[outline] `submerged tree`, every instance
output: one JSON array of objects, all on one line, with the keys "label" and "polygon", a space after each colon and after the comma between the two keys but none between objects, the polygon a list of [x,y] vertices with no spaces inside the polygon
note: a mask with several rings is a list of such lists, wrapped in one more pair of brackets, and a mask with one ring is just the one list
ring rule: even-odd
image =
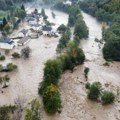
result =
[{"label": "submerged tree", "polygon": [[48,113],[53,114],[59,111],[62,106],[61,104],[61,100],[59,91],[58,91],[56,86],[52,84],[51,85],[47,87],[46,91],[44,93],[43,97],[43,101],[45,109]]},{"label": "submerged tree", "polygon": [[29,108],[26,109],[25,118],[25,120],[41,120],[41,116],[40,118],[41,112],[41,106],[39,100],[35,99],[31,101],[29,105]]},{"label": "submerged tree", "polygon": [[29,58],[30,57],[31,49],[28,47],[26,47],[22,49],[21,52],[21,56],[24,58]]}]

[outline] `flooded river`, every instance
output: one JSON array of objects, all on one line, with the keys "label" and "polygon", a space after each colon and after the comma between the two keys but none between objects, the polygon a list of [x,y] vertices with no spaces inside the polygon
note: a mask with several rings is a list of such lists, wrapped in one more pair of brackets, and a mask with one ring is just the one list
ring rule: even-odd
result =
[{"label": "flooded river", "polygon": [[[19,96],[23,96],[26,101],[34,98],[38,96],[38,87],[43,78],[43,73],[44,63],[49,59],[56,57],[56,49],[59,39],[60,38],[50,38],[43,36],[41,36],[37,39],[31,39],[31,40],[27,45],[31,48],[32,52],[30,58],[26,60],[22,59],[23,58],[14,60],[9,57],[11,56],[8,56],[4,62],[0,62],[0,64],[6,65],[7,63],[11,62],[17,65],[18,65],[18,70],[14,72],[9,73],[9,75],[11,79],[9,83],[9,87],[5,89],[4,90],[4,94],[0,93],[0,105],[9,104],[15,103],[14,102],[14,100]],[[63,24],[67,25],[68,21],[68,15],[62,12],[56,11],[52,11],[54,12],[56,16],[54,20],[54,18],[52,18],[51,9],[47,8],[49,9],[45,9],[45,12],[49,18],[50,22],[54,22],[55,23],[55,27],[57,27],[62,24]],[[23,23],[18,30],[16,30],[13,34],[13,36],[17,35],[21,29],[25,28],[29,28],[26,23]],[[21,47],[19,47],[17,48],[10,53],[13,53],[14,51],[18,51],[18,52],[23,48]],[[33,6],[33,8],[31,7],[28,12],[35,9]],[[40,11],[41,10],[41,6],[37,9]]]},{"label": "flooded river", "polygon": [[[96,81],[100,81],[104,87],[106,83],[110,85],[106,88],[111,90],[116,94],[119,89],[120,83],[120,63],[114,62],[110,63],[110,66],[105,66],[103,65],[105,62],[102,56],[102,46],[101,44],[99,48],[99,43],[97,43],[93,40],[96,38],[101,38],[102,31],[101,30],[101,25],[100,23],[96,21],[96,19],[87,14],[83,12],[82,13],[85,21],[89,29],[89,38],[85,40],[82,40],[81,43],[80,48],[81,46],[84,51],[86,56],[86,61],[84,65],[81,65],[77,67],[73,73],[66,71],[62,76],[59,84],[59,88],[61,95],[63,103],[63,107],[62,112],[61,114],[57,114],[54,116],[48,116],[44,111],[42,116],[43,116],[42,120],[119,120],[120,118],[120,105],[118,101],[120,101],[120,97],[118,96],[116,100],[115,104],[108,106],[103,107],[100,103],[92,102],[88,100],[87,101],[87,96],[85,86],[86,80],[85,82],[84,73],[84,67],[86,66],[90,68],[89,79],[90,82]],[[44,63],[49,59],[56,57],[56,47],[58,43],[59,38],[49,38],[41,36],[39,39],[32,39],[28,44],[28,46],[32,49],[32,53],[30,58],[27,60],[20,59],[18,60],[11,60],[9,55],[8,58],[5,62],[5,63],[12,62],[18,65],[18,71],[9,74],[11,78],[10,82],[10,86],[6,89],[4,89],[4,93],[0,93],[0,105],[14,103],[14,99],[19,96],[24,96],[25,99],[28,100],[38,97],[38,86],[40,82],[43,78],[43,73]],[[61,24],[67,24],[68,20],[68,15],[64,13],[56,11],[53,12],[57,15],[55,19],[53,19],[51,13],[52,11],[49,9],[45,9],[46,13],[48,16],[51,22],[55,22],[57,26]],[[19,51],[22,49],[20,48],[17,49],[13,51]],[[30,9],[30,10],[34,9],[34,7]],[[1,62],[0,62],[0,64],[5,64]],[[38,8],[39,10],[42,8]]]},{"label": "flooded river", "polygon": [[[84,77],[84,67],[86,66],[90,68],[90,72],[88,76],[88,81],[90,82],[97,81],[101,82],[103,86],[105,89],[113,91],[116,95],[120,90],[120,63],[118,62],[114,62],[110,63],[109,62],[110,66],[104,66],[105,61],[103,58],[102,53],[102,49],[103,45],[99,45],[99,43],[95,42],[94,39],[96,38],[101,39],[102,36],[101,25],[95,18],[83,12],[82,13],[85,21],[89,29],[89,38],[85,40],[82,40],[80,46],[83,49],[86,56],[86,61],[83,65],[77,66],[75,70],[72,74],[68,71],[64,73],[61,79],[59,86],[60,86],[60,90],[63,102],[63,109],[61,114],[50,119],[48,118],[44,119],[47,120],[74,120],[119,120],[120,118],[120,103],[119,105],[120,100],[120,96],[118,95],[116,99],[116,101],[113,105],[103,106],[102,107],[101,103],[92,102],[87,99],[87,92],[85,88],[86,81]],[[108,85],[107,86],[107,87],[104,86]]]}]

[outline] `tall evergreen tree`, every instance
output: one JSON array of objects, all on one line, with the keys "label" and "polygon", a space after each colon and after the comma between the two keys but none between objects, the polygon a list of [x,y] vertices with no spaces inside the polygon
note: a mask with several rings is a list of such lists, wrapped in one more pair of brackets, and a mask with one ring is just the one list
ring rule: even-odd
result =
[{"label": "tall evergreen tree", "polygon": [[7,21],[5,17],[3,19],[3,26],[4,28],[7,23]]}]

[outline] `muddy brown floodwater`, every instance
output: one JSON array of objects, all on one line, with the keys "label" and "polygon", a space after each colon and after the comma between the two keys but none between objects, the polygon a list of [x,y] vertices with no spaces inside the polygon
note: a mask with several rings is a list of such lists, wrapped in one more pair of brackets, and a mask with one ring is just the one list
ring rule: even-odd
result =
[{"label": "muddy brown floodwater", "polygon": [[[85,21],[89,29],[89,38],[85,40],[82,40],[81,43],[80,47],[82,47],[84,51],[86,56],[86,60],[84,65],[77,66],[72,74],[70,71],[66,71],[61,77],[59,85],[59,88],[61,95],[63,106],[63,108],[61,114],[57,114],[53,116],[51,116],[47,115],[43,110],[42,115],[42,120],[120,120],[120,96],[117,96],[115,103],[112,105],[107,106],[103,106],[99,103],[88,101],[85,86],[86,80],[85,82],[84,73],[84,67],[86,66],[90,68],[89,79],[88,77],[89,82],[98,81],[100,81],[103,85],[104,87],[107,82],[108,86],[107,89],[113,91],[116,95],[119,90],[120,82],[120,63],[114,62],[110,63],[110,66],[102,66],[105,62],[102,56],[102,49],[99,48],[99,44],[94,41],[95,37],[99,38],[100,40],[101,36],[101,24],[96,21],[96,19],[87,14],[83,12],[82,13]],[[44,63],[49,59],[56,57],[56,47],[58,43],[59,38],[49,38],[41,36],[39,39],[32,39],[28,44],[32,50],[32,52],[31,57],[27,60],[20,59],[18,60],[14,60],[10,59],[10,56],[8,56],[6,61],[4,62],[0,62],[0,63],[4,64],[10,62],[12,62],[18,65],[18,71],[10,73],[11,80],[10,82],[10,86],[6,89],[4,89],[4,94],[0,93],[0,105],[9,104],[14,103],[14,99],[19,96],[24,96],[25,99],[28,100],[38,97],[38,86],[43,77],[43,73]],[[52,18],[50,9],[46,9],[46,13],[51,21],[56,23],[56,27],[61,24],[67,24],[68,20],[68,15],[64,13],[56,11],[54,11],[56,15],[55,19]],[[18,48],[13,51],[20,51],[21,47]],[[27,10],[32,10],[35,6],[31,8]],[[104,46],[100,45],[101,48]],[[17,30],[16,33],[17,35]]]},{"label": "muddy brown floodwater", "polygon": [[[116,92],[120,90],[120,63],[118,62],[112,62],[109,67],[103,65],[105,62],[102,55],[102,50],[94,40],[97,37],[99,39],[102,37],[101,24],[97,22],[95,18],[83,12],[82,13],[85,21],[89,29],[89,38],[85,40],[82,40],[81,43],[80,48],[81,46],[84,51],[86,56],[86,62],[82,65],[76,67],[74,72],[72,74],[68,71],[65,72],[62,76],[60,80],[59,87],[63,103],[63,107],[62,112],[61,114],[57,114],[54,116],[48,116],[44,113],[45,114],[43,118],[43,120],[120,120],[120,96],[118,95],[114,104],[106,106],[102,106],[101,103],[93,102],[87,99],[87,92],[85,88],[86,81],[84,77],[84,67],[86,66],[90,68],[90,71],[88,81],[91,82],[96,81],[100,81],[103,85],[105,87],[106,82],[109,86],[105,88],[112,91],[116,94],[115,95],[118,93]],[[101,45],[100,45],[102,49],[103,46]]]},{"label": "muddy brown floodwater", "polygon": [[[5,89],[4,90],[4,94],[0,93],[0,105],[9,104],[13,104],[15,99],[19,96],[22,96],[27,101],[34,98],[38,96],[38,88],[39,84],[42,80],[43,76],[43,72],[44,64],[47,60],[56,57],[56,49],[59,39],[60,38],[50,38],[42,36],[41,36],[37,39],[31,39],[31,41],[26,45],[30,47],[32,51],[31,55],[29,59],[25,60],[21,58],[21,59],[14,60],[9,57],[11,56],[7,56],[6,60],[4,62],[0,62],[0,64],[6,65],[7,63],[11,62],[17,65],[18,65],[18,70],[14,72],[8,73],[11,79],[9,83],[9,87]],[[45,9],[45,11],[48,16],[50,21],[55,23],[56,24],[55,27],[57,27],[62,24],[63,24],[67,25],[68,21],[68,15],[64,13],[58,11],[54,11],[54,12],[56,15],[55,19],[52,18],[51,10],[49,9]],[[25,23],[23,23],[19,29],[20,30],[16,30],[11,36],[14,36],[18,34],[21,29],[25,28],[29,28],[29,26]],[[23,47],[19,47],[15,49],[10,53],[17,51],[19,52],[22,48]],[[39,11],[42,8],[38,8]],[[6,73],[0,73],[1,75]],[[33,8],[29,9],[32,10],[32,9]]]}]

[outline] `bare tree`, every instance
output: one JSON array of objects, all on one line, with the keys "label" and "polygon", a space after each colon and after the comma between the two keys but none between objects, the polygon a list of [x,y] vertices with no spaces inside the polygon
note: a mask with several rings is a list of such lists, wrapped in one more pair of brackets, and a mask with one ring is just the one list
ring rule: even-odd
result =
[{"label": "bare tree", "polygon": [[19,96],[14,100],[16,101],[14,101],[17,108],[15,112],[14,119],[15,120],[21,120],[24,108],[26,99],[24,97],[20,96]]}]

